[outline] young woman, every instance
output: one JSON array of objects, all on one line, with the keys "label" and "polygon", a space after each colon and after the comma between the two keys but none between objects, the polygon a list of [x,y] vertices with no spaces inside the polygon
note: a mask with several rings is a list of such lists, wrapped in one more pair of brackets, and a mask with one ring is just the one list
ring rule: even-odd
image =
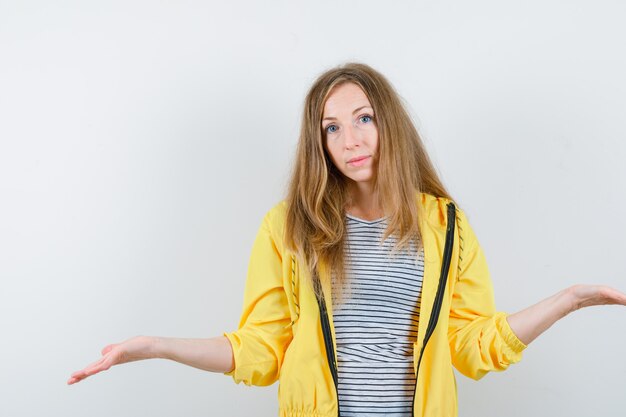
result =
[{"label": "young woman", "polygon": [[68,385],[116,365],[147,358],[165,358],[212,372],[221,372],[250,385],[269,385],[279,380],[279,415],[284,416],[364,416],[368,415],[425,416],[457,416],[457,402],[453,368],[476,380],[492,370],[502,370],[519,360],[526,346],[563,316],[583,307],[601,304],[626,304],[626,295],[608,287],[579,285],[568,288],[533,306],[511,315],[495,311],[492,286],[483,252],[463,211],[459,209],[440,181],[415,128],[390,83],[380,74],[364,64],[347,64],[327,71],[316,80],[306,98],[297,156],[287,198],[267,212],[253,245],[245,290],[243,312],[238,330],[212,339],[182,339],[140,336],[103,348],[102,359],[71,375]]}]

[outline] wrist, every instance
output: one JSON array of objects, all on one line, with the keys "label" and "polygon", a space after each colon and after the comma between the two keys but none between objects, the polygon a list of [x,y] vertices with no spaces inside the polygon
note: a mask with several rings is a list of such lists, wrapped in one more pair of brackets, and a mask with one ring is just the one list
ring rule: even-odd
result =
[{"label": "wrist", "polygon": [[166,342],[165,338],[161,337],[146,337],[147,354],[149,359],[167,359]]},{"label": "wrist", "polygon": [[564,311],[563,317],[579,309],[583,300],[580,297],[576,289],[576,286],[572,286],[567,288],[561,292],[564,303]]}]

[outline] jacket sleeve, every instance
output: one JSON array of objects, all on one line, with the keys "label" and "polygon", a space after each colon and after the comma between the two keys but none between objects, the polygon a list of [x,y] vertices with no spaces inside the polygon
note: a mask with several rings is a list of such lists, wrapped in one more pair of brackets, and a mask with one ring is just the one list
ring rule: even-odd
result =
[{"label": "jacket sleeve", "polygon": [[244,294],[244,303],[238,330],[224,334],[232,345],[234,357],[234,369],[224,374],[232,376],[236,383],[243,382],[247,385],[256,385],[263,386],[270,385],[278,379],[280,367],[286,350],[293,337],[291,327],[288,326],[291,321],[287,298],[283,285],[282,272],[282,257],[275,244],[270,228],[269,212],[265,217],[255,239],[249,262]]},{"label": "jacket sleeve", "polygon": [[457,221],[460,248],[457,280],[455,284],[451,302],[448,336],[453,365],[463,374],[474,379],[481,379],[488,371],[500,371],[505,369],[511,364],[521,360],[522,352],[526,347],[510,329],[504,312],[496,312],[492,285],[485,256],[472,229],[468,223],[463,211],[457,210]]}]

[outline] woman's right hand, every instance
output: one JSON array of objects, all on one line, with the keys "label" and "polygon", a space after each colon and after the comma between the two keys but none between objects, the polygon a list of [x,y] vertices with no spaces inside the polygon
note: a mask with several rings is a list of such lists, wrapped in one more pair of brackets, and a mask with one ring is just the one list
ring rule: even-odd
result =
[{"label": "woman's right hand", "polygon": [[66,382],[69,385],[76,383],[90,376],[109,369],[111,366],[139,360],[151,358],[154,341],[153,338],[145,336],[137,336],[120,343],[107,345],[101,351],[102,356],[98,361],[94,362],[83,369],[72,373],[70,379]]}]

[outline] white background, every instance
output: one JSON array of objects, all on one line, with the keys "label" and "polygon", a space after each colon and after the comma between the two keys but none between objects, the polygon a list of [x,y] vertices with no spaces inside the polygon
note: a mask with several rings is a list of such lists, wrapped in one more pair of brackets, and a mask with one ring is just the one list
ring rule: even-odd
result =
[{"label": "white background", "polygon": [[[212,337],[237,327],[247,263],[254,235],[265,212],[283,197],[298,133],[303,97],[316,76],[329,67],[351,60],[366,62],[386,75],[404,98],[449,190],[467,213],[489,260],[499,310],[514,312],[576,282],[604,283],[626,290],[624,261],[626,124],[626,7],[622,1],[390,1],[282,1],[180,2],[169,1],[67,2],[2,0],[0,12],[0,416],[277,416],[276,387],[254,388],[234,384],[231,379],[158,359],[120,366],[70,387],[64,385],[70,373],[97,359],[103,346],[139,334],[184,337]],[[521,363],[477,382],[458,376],[460,416],[622,416],[626,414],[625,384],[626,308],[604,307],[580,311],[561,321],[528,348]]]}]

